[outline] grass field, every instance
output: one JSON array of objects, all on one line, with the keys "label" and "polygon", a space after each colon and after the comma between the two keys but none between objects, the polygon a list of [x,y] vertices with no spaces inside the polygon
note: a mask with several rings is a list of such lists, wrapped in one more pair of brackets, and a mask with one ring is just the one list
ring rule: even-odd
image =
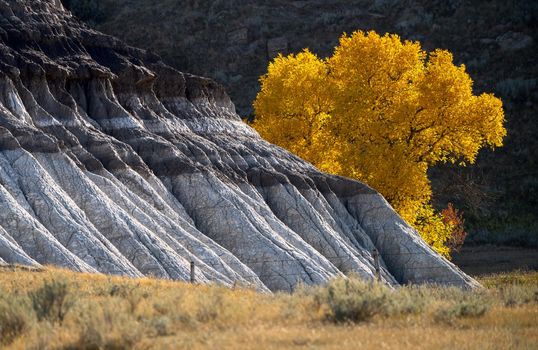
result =
[{"label": "grass field", "polygon": [[36,271],[4,266],[0,271],[0,348],[17,349],[175,349],[179,348],[254,349],[294,348],[301,349],[417,349],[538,349],[538,272],[520,272],[482,277],[481,281],[486,288],[482,291],[466,292],[450,288],[422,287],[407,287],[391,290],[381,285],[365,283],[355,279],[334,281],[326,286],[314,288],[300,288],[292,294],[264,294],[248,289],[201,285],[150,279],[135,279],[76,273],[52,268]]}]

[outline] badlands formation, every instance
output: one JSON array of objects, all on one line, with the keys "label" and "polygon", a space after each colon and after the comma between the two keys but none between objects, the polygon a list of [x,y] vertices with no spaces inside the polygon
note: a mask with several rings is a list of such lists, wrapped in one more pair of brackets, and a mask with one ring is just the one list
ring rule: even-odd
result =
[{"label": "badlands formation", "polygon": [[196,280],[201,283],[248,284],[262,290],[289,290],[299,283],[318,284],[340,275],[356,274],[366,279],[374,279],[375,269],[372,254],[374,247],[380,252],[381,279],[391,285],[429,282],[471,288],[479,285],[451,263],[434,252],[394,211],[380,194],[360,182],[321,173],[311,165],[282,149],[265,141],[239,118],[231,101],[221,86],[208,79],[180,72],[165,64],[155,54],[128,46],[119,40],[91,29],[79,21],[63,8],[59,0],[0,0],[0,263],[34,265],[50,264],[79,271],[188,280],[191,260],[196,264]]}]

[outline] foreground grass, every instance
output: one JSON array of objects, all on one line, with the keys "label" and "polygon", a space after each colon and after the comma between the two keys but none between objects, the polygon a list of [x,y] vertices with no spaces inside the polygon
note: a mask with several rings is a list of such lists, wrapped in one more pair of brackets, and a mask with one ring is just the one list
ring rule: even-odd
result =
[{"label": "foreground grass", "polygon": [[201,348],[259,349],[276,348],[336,348],[340,349],[373,348],[500,349],[511,348],[538,349],[538,272],[488,276],[481,281],[488,289],[477,292],[464,292],[457,289],[428,287],[405,287],[394,291],[379,285],[365,283],[355,279],[334,281],[326,286],[315,288],[301,288],[292,294],[263,294],[247,289],[230,289],[218,286],[189,285],[184,283],[150,279],[135,279],[76,273],[51,268],[43,271],[27,271],[16,268],[0,268],[0,346],[12,349],[118,349],[129,348],[152,349]]}]

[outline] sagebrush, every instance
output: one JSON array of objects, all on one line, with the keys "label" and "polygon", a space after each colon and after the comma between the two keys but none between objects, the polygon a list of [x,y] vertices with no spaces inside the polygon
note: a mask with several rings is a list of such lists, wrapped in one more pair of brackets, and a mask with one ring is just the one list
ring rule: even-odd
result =
[{"label": "sagebrush", "polygon": [[[487,338],[473,337],[464,340],[476,348],[501,347],[512,348],[523,339],[530,349],[537,339],[531,336],[532,319],[538,310],[538,273],[521,273],[516,277],[499,276],[484,280],[487,289],[475,291],[429,286],[408,286],[396,288],[352,277],[335,279],[326,285],[314,287],[303,286],[294,292],[269,294],[238,287],[232,289],[215,285],[197,285],[154,279],[136,279],[77,273],[53,269],[38,272],[13,270],[0,271],[0,284],[3,290],[0,294],[0,346],[14,349],[43,348],[57,349],[196,348],[278,348],[309,344],[311,339],[318,339],[321,344],[331,344],[344,348],[360,342],[374,346],[376,339],[390,339],[400,328],[405,334],[402,339],[413,336],[413,329],[418,326],[421,330],[420,345],[431,348],[446,347],[450,337],[462,338],[461,329],[479,329],[487,334]],[[447,336],[438,336],[439,326]]]}]

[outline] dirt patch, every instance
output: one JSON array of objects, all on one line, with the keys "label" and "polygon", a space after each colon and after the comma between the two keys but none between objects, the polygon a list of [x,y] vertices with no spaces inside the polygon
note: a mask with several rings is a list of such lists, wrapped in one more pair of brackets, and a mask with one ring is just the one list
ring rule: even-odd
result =
[{"label": "dirt patch", "polygon": [[526,248],[502,246],[470,246],[468,247],[463,247],[459,253],[454,253],[452,261],[465,272],[473,276],[480,276],[488,274],[514,271],[515,270],[538,270],[538,248]]}]

